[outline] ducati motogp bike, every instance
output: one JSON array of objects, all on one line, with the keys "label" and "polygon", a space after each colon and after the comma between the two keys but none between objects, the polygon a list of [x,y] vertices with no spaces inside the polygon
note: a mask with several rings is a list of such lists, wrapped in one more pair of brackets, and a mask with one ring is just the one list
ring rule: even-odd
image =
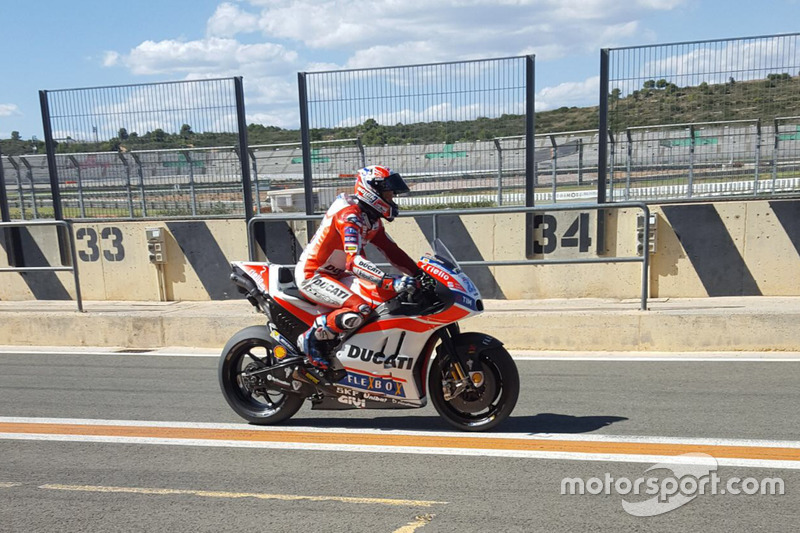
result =
[{"label": "ducati motogp bike", "polygon": [[311,326],[317,315],[328,313],[329,309],[306,300],[298,290],[291,267],[259,262],[233,262],[231,279],[250,302],[267,317],[266,325],[251,326],[236,333],[224,347],[219,363],[218,376],[222,392],[231,408],[244,419],[255,424],[275,424],[291,418],[308,399],[312,410],[422,408],[430,399],[441,417],[454,427],[468,431],[490,430],[508,418],[515,406],[519,392],[519,376],[515,363],[500,341],[488,334],[460,331],[458,321],[483,312],[483,302],[478,290],[441,241],[437,239],[432,244],[433,253],[425,254],[419,261],[418,289],[383,301],[365,283],[355,282],[361,295],[372,302],[373,311],[361,326],[331,341],[320,341],[320,348],[332,355],[330,369],[322,371],[310,365],[293,341]]}]

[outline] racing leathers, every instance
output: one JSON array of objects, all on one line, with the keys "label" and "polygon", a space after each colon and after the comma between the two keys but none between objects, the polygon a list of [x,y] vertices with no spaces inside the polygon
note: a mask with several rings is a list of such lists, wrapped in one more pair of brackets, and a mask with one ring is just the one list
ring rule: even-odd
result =
[{"label": "racing leathers", "polygon": [[[371,217],[368,208],[363,208],[353,196],[342,194],[332,204],[311,241],[302,254],[296,267],[295,274],[299,290],[307,299],[332,309],[330,313],[318,316],[309,330],[300,336],[297,343],[312,363],[321,368],[327,368],[327,358],[317,349],[317,341],[332,340],[342,333],[359,327],[370,314],[372,307],[357,291],[357,278],[375,285],[378,293],[387,298],[407,288],[414,280],[408,276],[417,274],[419,270],[416,264],[386,233],[380,217]],[[365,257],[364,248],[367,242],[377,247],[392,265],[407,276],[396,277],[388,275]]]}]

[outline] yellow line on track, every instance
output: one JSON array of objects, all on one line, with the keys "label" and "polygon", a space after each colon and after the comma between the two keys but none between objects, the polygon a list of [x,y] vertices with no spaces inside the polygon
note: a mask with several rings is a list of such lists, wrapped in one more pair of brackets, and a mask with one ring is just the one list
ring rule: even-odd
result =
[{"label": "yellow line on track", "polygon": [[591,454],[614,454],[671,456],[689,453],[703,453],[719,458],[789,461],[800,461],[800,448],[768,447],[733,445],[626,442],[546,440],[536,439],[425,435],[394,435],[363,433],[333,433],[294,431],[265,431],[200,428],[127,426],[121,425],[94,425],[8,422],[0,424],[0,433],[146,438],[238,441],[394,447],[469,449],[580,453]]},{"label": "yellow line on track", "polygon": [[425,515],[421,515],[416,517],[414,521],[410,522],[406,525],[399,528],[392,533],[415,533],[417,529],[423,527],[429,523],[435,516],[434,514],[427,514]]},{"label": "yellow line on track", "polygon": [[47,484],[39,486],[40,489],[84,492],[137,494],[144,495],[187,495],[203,497],[236,499],[241,498],[250,498],[268,500],[295,501],[307,501],[322,502],[326,501],[355,504],[372,504],[392,506],[423,507],[429,507],[435,505],[443,505],[448,502],[357,497],[317,496],[292,495],[284,494],[244,493],[217,491],[157,488],[122,487],[79,485]]}]

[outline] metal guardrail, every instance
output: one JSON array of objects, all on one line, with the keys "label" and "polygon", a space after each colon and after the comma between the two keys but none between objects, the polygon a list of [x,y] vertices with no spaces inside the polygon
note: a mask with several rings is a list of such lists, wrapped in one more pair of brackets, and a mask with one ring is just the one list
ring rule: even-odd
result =
[{"label": "metal guardrail", "polygon": [[[644,202],[616,202],[603,204],[543,205],[532,207],[479,208],[469,209],[445,209],[433,211],[408,211],[400,213],[399,217],[431,217],[433,226],[433,239],[438,237],[438,219],[443,216],[479,215],[494,214],[523,213],[530,214],[543,212],[564,211],[595,210],[633,208],[641,209],[644,215],[643,230],[645,236],[649,236],[650,226],[650,209]],[[582,259],[555,259],[480,261],[458,261],[460,266],[510,266],[533,265],[623,263],[642,262],[641,287],[641,310],[647,310],[647,302],[649,291],[649,253],[646,246],[642,256],[616,257],[601,257]],[[282,214],[255,216],[248,221],[247,230],[249,257],[250,261],[256,261],[256,244],[252,230],[255,223],[267,221],[314,221],[322,219],[321,215]]]},{"label": "metal guardrail", "polygon": [[0,272],[50,272],[69,271],[73,273],[77,306],[79,312],[84,312],[80,286],[76,249],[71,225],[68,221],[58,220],[50,220],[48,221],[31,221],[9,222],[0,222],[0,229],[12,227],[53,226],[65,228],[68,237],[71,266],[25,267],[4,267],[0,268]]}]

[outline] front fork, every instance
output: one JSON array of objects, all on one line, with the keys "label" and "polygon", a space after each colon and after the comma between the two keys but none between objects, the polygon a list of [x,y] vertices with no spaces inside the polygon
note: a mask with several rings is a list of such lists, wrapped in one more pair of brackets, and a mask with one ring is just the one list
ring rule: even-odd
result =
[{"label": "front fork", "polygon": [[483,382],[483,371],[479,358],[470,356],[475,355],[457,348],[453,339],[460,335],[460,328],[454,323],[441,330],[440,334],[441,344],[437,349],[437,357],[444,357],[447,353],[452,356],[449,370],[451,379],[443,379],[443,395],[445,400],[449,401],[457,397],[465,391],[479,387]]}]

